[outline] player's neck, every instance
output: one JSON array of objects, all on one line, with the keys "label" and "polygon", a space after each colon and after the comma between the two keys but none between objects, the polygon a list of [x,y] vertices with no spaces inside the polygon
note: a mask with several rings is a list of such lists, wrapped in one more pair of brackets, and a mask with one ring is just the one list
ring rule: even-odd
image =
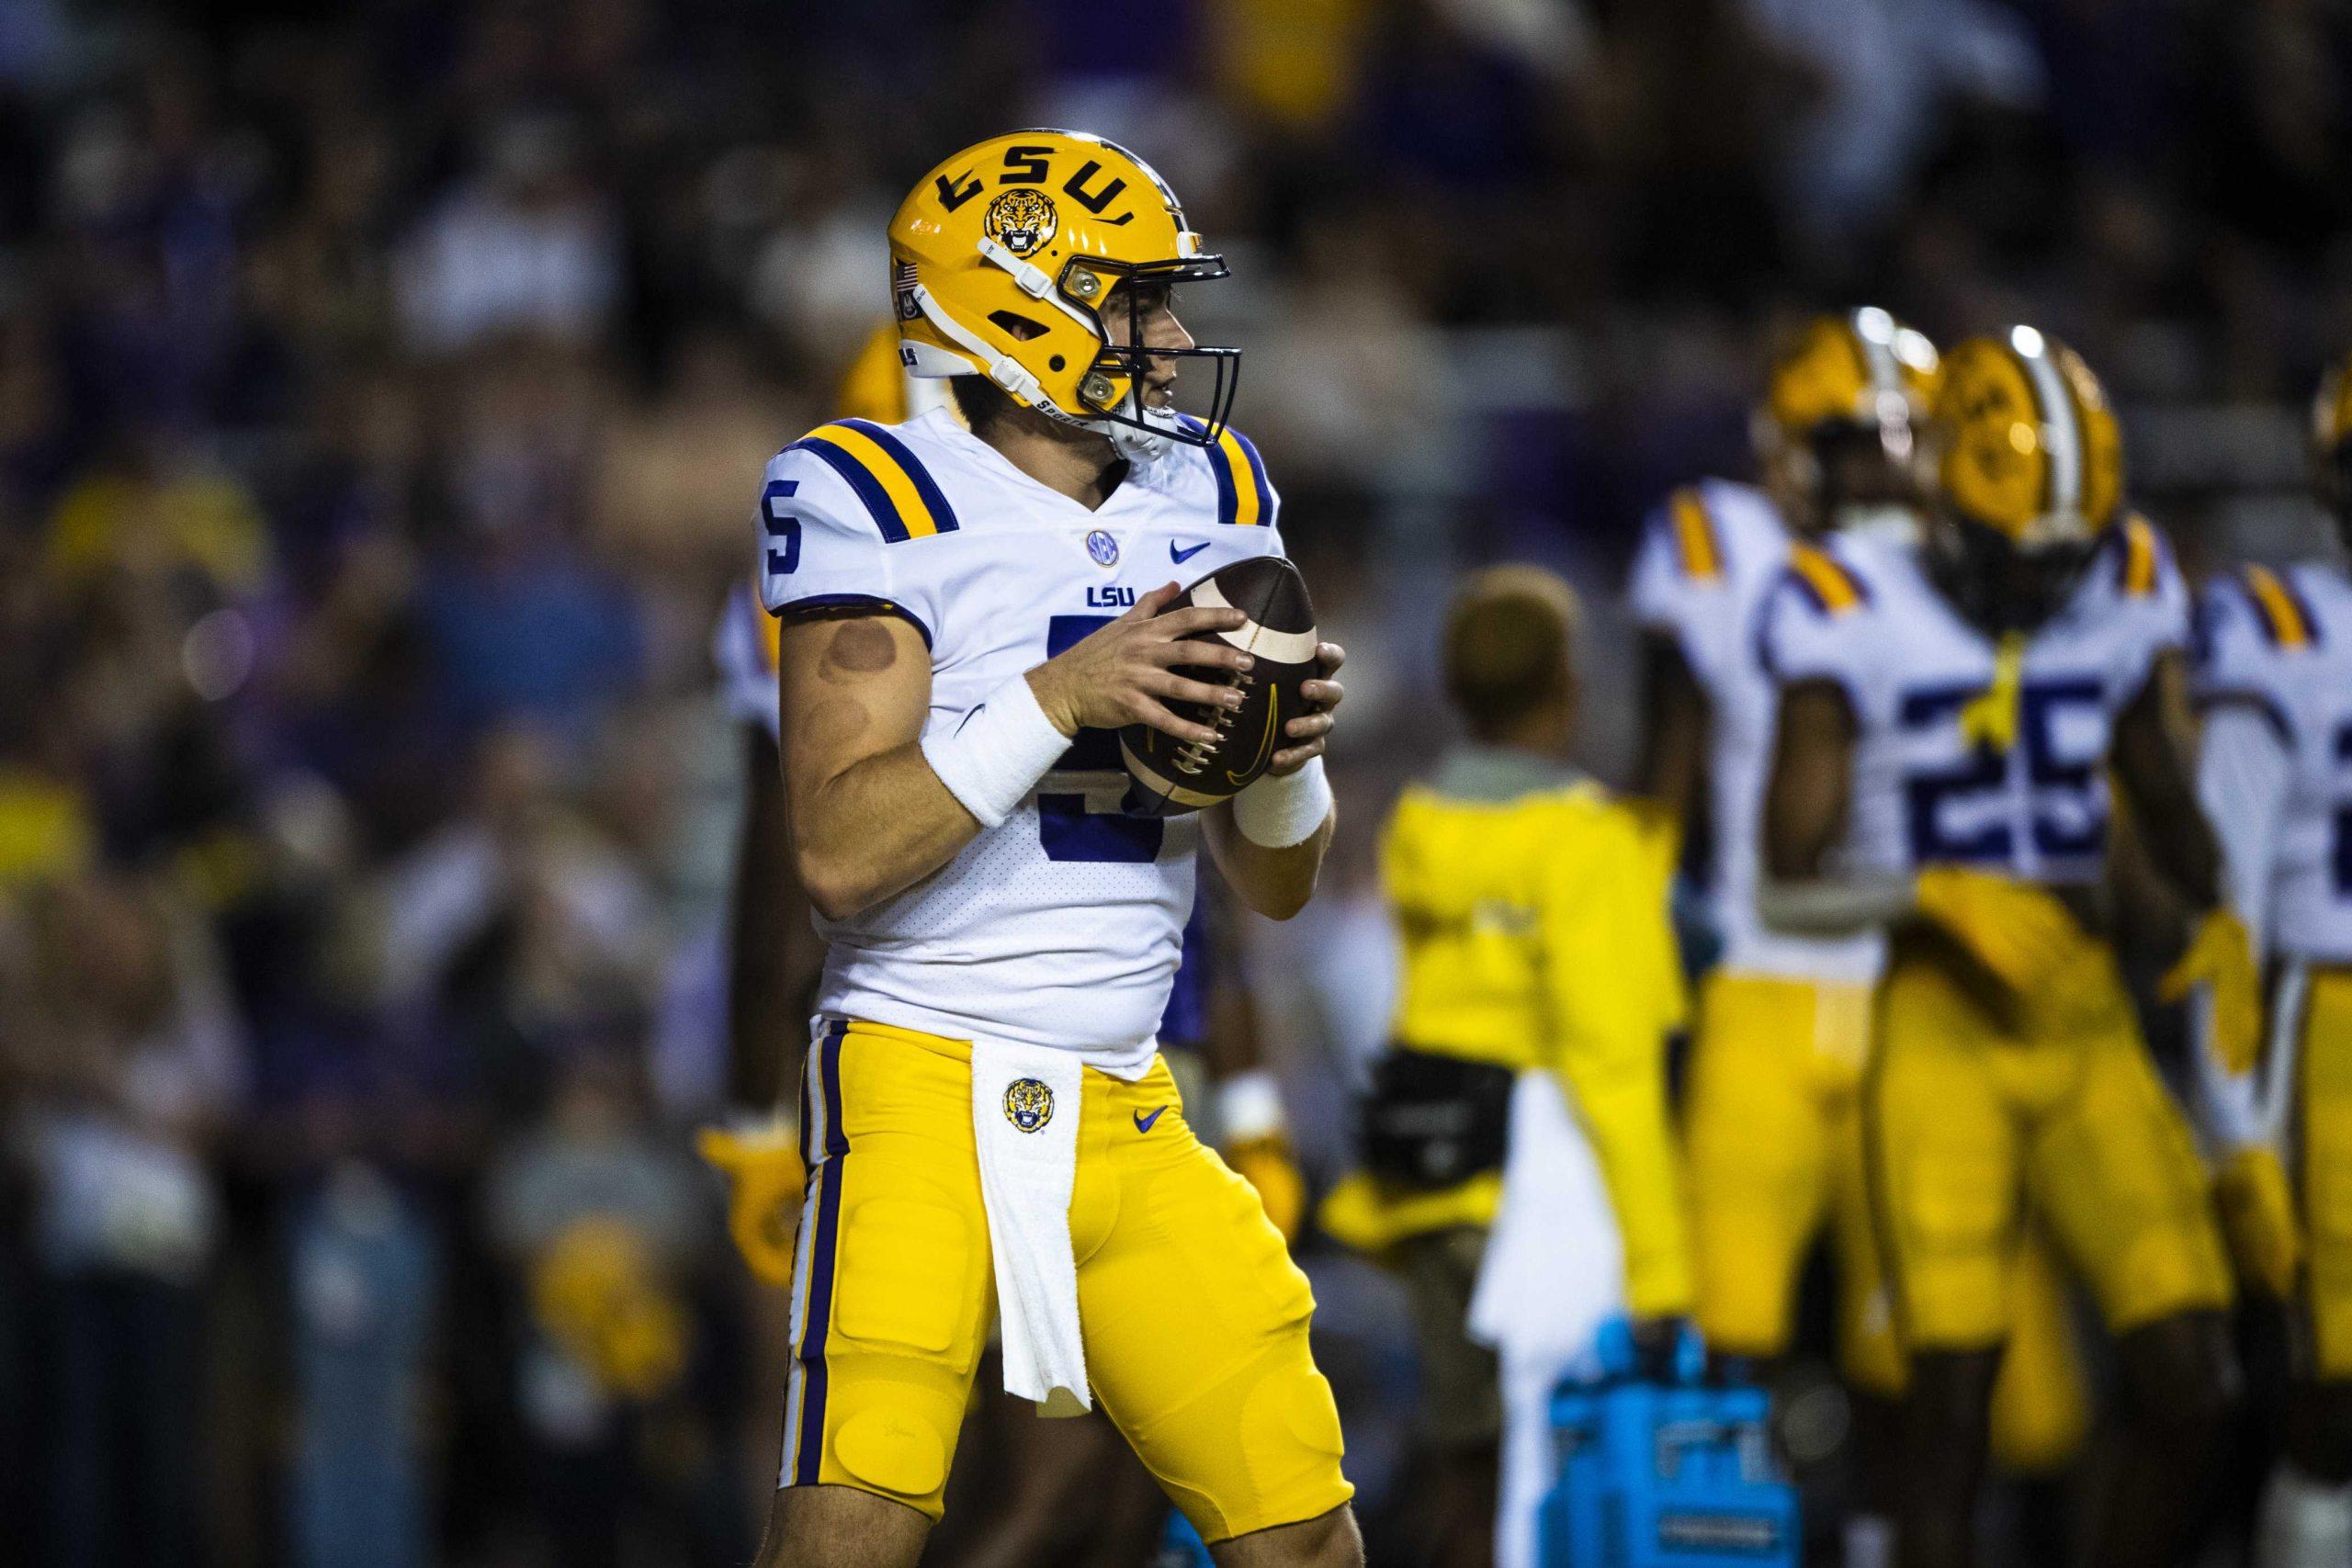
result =
[{"label": "player's neck", "polygon": [[1028,477],[1091,511],[1102,506],[1125,478],[1128,468],[1108,438],[1091,432],[1073,430],[1024,410],[993,420],[975,434]]},{"label": "player's neck", "polygon": [[1563,704],[1537,709],[1506,728],[1479,738],[1479,743],[1491,749],[1522,753],[1550,761],[1566,762],[1572,757],[1573,720],[1572,711]]}]

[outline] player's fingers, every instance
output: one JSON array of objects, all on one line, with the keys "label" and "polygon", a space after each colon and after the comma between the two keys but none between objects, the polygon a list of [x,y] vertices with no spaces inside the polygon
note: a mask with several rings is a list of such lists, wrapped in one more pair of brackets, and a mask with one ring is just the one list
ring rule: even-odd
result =
[{"label": "player's fingers", "polygon": [[1193,636],[1196,633],[1237,630],[1249,623],[1245,612],[1229,606],[1216,607],[1193,605],[1154,618],[1152,631],[1170,640]]},{"label": "player's fingers", "polygon": [[1141,681],[1143,689],[1161,698],[1234,709],[1241,705],[1244,695],[1236,688],[1187,679],[1165,671],[1155,670],[1147,672]]},{"label": "player's fingers", "polygon": [[1284,726],[1284,735],[1289,739],[1300,740],[1327,735],[1333,728],[1334,721],[1327,712],[1306,715],[1288,721]]},{"label": "player's fingers", "polygon": [[1126,705],[1131,718],[1182,740],[1213,745],[1219,739],[1219,733],[1212,728],[1180,717],[1154,697],[1139,692],[1133,694]]},{"label": "player's fingers", "polygon": [[1326,743],[1324,738],[1318,737],[1305,744],[1277,751],[1270,762],[1270,770],[1276,774],[1285,774],[1294,772],[1314,758],[1325,754]]},{"label": "player's fingers", "polygon": [[1319,668],[1326,676],[1334,673],[1343,665],[1346,656],[1343,647],[1334,642],[1322,641],[1317,643],[1317,660]]},{"label": "player's fingers", "polygon": [[1153,664],[1163,667],[1182,666],[1247,671],[1254,667],[1255,658],[1243,650],[1223,642],[1191,641],[1146,644],[1146,657]]},{"label": "player's fingers", "polygon": [[1329,680],[1311,680],[1302,683],[1300,690],[1303,697],[1326,711],[1335,708],[1344,700],[1344,687],[1340,682]]},{"label": "player's fingers", "polygon": [[1164,606],[1181,594],[1182,589],[1175,581],[1171,581],[1144,593],[1138,600],[1120,619],[1131,621],[1148,620],[1156,616]]}]

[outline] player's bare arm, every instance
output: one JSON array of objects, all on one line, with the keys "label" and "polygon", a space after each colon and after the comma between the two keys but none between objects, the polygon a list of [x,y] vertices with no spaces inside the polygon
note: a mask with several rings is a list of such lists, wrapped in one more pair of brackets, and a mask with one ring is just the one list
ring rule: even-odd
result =
[{"label": "player's bare arm", "polygon": [[2158,870],[2195,910],[2212,908],[2221,900],[2219,846],[2197,799],[2190,761],[2193,729],[2184,658],[2176,651],[2158,658],[2142,692],[2119,716],[2113,741],[2112,767],[2138,825],[2139,838]]},{"label": "player's bare arm", "polygon": [[[930,656],[917,629],[899,616],[803,619],[786,626],[780,699],[787,803],[796,862],[812,904],[829,919],[846,919],[903,890],[947,863],[983,826],[941,781],[919,746],[931,693]],[[1222,643],[1187,640],[1190,635],[1235,628],[1244,618],[1239,611],[1202,607],[1155,616],[1176,591],[1172,583],[1144,596],[1126,615],[1029,672],[1030,685],[1048,720],[1067,738],[1084,727],[1111,728],[1139,720],[1186,740],[1215,740],[1215,731],[1170,713],[1165,701],[1238,702],[1238,694],[1172,674],[1177,664],[1241,670],[1249,656]]]},{"label": "player's bare arm", "polygon": [[1638,763],[1638,794],[1686,824],[1696,821],[1702,807],[1710,730],[1708,698],[1674,638],[1653,632],[1643,637],[1642,658],[1645,721]]},{"label": "player's bare arm", "polygon": [[[1329,804],[1316,829],[1299,842],[1275,848],[1253,840],[1236,820],[1237,803],[1227,802],[1204,813],[1207,840],[1219,870],[1242,901],[1255,912],[1274,919],[1288,919],[1310,900],[1336,828],[1336,803]],[[1322,677],[1304,682],[1299,689],[1313,710],[1283,725],[1288,746],[1275,753],[1266,780],[1255,788],[1277,787],[1322,756],[1346,692],[1335,676],[1346,659],[1341,645],[1324,640],[1317,645],[1317,660]]]},{"label": "player's bare arm", "polygon": [[1803,887],[1821,881],[1830,851],[1842,838],[1849,807],[1856,721],[1846,694],[1831,682],[1816,681],[1791,684],[1781,694],[1776,728],[1776,749],[1764,806],[1763,852],[1768,879],[1781,888]]}]

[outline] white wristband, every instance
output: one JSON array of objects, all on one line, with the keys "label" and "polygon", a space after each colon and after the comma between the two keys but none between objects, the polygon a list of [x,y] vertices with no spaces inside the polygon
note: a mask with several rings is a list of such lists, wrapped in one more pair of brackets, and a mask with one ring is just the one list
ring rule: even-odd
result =
[{"label": "white wristband", "polygon": [[1014,811],[1072,743],[1046,717],[1023,673],[1005,682],[963,716],[955,727],[924,736],[920,746],[925,759],[946,789],[987,828],[995,828]]},{"label": "white wristband", "polygon": [[1262,847],[1275,849],[1292,847],[1315,834],[1331,809],[1333,797],[1326,777],[1323,758],[1315,757],[1297,772],[1285,777],[1263,776],[1238,793],[1233,799],[1234,822],[1244,838]]},{"label": "white wristband", "polygon": [[1227,1145],[1279,1134],[1287,1129],[1278,1085],[1272,1073],[1261,1067],[1238,1074],[1216,1085],[1219,1135]]}]

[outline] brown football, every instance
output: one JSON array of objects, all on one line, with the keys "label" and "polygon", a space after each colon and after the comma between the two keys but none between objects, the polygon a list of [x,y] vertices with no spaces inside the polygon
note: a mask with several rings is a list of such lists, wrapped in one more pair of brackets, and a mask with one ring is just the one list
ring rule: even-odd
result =
[{"label": "brown football", "polygon": [[1204,705],[1170,703],[1173,712],[1220,730],[1216,744],[1185,741],[1138,721],[1121,729],[1121,757],[1135,784],[1125,808],[1137,815],[1168,816],[1194,811],[1229,798],[1266,772],[1275,752],[1284,747],[1283,725],[1308,711],[1300,687],[1317,675],[1317,634],[1312,603],[1303,578],[1290,560],[1264,555],[1227,564],[1190,585],[1161,612],[1194,605],[1239,608],[1250,620],[1238,630],[1216,635],[1255,656],[1255,667],[1247,673],[1180,666],[1175,672],[1195,681],[1238,684],[1246,700],[1235,710],[1213,710]]}]

